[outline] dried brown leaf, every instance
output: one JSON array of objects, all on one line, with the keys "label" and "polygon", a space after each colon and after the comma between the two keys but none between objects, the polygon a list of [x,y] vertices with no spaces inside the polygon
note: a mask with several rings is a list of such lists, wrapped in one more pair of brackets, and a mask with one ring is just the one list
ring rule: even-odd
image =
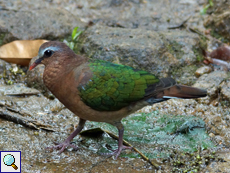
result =
[{"label": "dried brown leaf", "polygon": [[39,48],[43,43],[49,41],[47,40],[17,40],[4,45],[0,47],[0,58],[10,63],[13,63],[24,66],[28,66],[30,61],[33,57],[37,56]]},{"label": "dried brown leaf", "polygon": [[209,56],[212,58],[219,59],[225,61],[230,61],[230,47],[228,45],[225,45],[221,46],[211,52]]}]

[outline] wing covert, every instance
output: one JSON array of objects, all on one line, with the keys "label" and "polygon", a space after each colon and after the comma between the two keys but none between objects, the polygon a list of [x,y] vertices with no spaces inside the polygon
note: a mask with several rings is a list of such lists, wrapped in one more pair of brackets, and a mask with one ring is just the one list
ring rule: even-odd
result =
[{"label": "wing covert", "polygon": [[84,103],[96,110],[105,111],[111,110],[111,111],[120,109],[123,107],[128,106],[131,102],[135,102],[142,99],[146,96],[146,89],[150,86],[159,82],[159,79],[152,74],[145,71],[133,69],[133,68],[128,66],[115,64],[109,62],[103,61],[94,61],[89,63],[90,70],[92,71],[92,76],[85,85],[80,85],[78,88],[81,97]]}]

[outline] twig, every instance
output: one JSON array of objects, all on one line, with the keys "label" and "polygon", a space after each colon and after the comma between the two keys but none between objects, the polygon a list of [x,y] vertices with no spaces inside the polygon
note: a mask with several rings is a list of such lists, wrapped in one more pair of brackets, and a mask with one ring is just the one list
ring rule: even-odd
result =
[{"label": "twig", "polygon": [[[123,138],[123,144],[124,144],[133,148],[133,150],[140,154],[143,159],[148,162],[152,165],[157,169],[161,168],[160,167],[157,163],[155,163],[152,161],[147,157],[140,151],[136,148],[134,147],[129,143],[125,140]],[[108,134],[113,138],[117,140],[119,139],[119,137],[111,132],[106,130],[102,130]]]},{"label": "twig", "polygon": [[205,39],[210,40],[210,38],[205,35],[197,29],[190,27],[188,27],[189,30],[193,32],[198,34],[199,35],[203,36]]},{"label": "twig", "polygon": [[185,27],[185,25],[190,18],[192,17],[190,16],[185,20],[181,23],[181,24],[169,27],[167,28],[170,29],[175,29]]},{"label": "twig", "polygon": [[50,125],[46,124],[43,124],[42,122],[29,118],[23,117],[20,113],[15,111],[10,108],[5,107],[1,107],[3,108],[0,108],[0,118],[3,118],[8,120],[11,121],[15,122],[15,123],[23,125],[33,129],[40,130],[38,129],[43,129],[49,131],[57,131],[55,128]]}]

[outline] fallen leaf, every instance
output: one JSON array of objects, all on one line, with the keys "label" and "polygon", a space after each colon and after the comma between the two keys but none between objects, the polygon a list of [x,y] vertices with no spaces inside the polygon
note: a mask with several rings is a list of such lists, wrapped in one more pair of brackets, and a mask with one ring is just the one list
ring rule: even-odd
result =
[{"label": "fallen leaf", "polygon": [[0,47],[0,58],[10,63],[13,63],[24,66],[28,66],[30,61],[33,57],[37,56],[39,48],[43,43],[49,41],[47,40],[18,40],[6,44]]},{"label": "fallen leaf", "polygon": [[223,67],[225,71],[226,70],[230,70],[230,48],[227,44],[223,45],[214,50],[210,53],[206,51],[205,54],[205,58],[204,63],[206,64],[210,64],[210,63],[218,65]]},{"label": "fallen leaf", "polygon": [[230,61],[230,47],[226,45],[222,45],[224,46],[221,46],[214,50],[208,55],[212,58],[223,60],[226,61]]}]

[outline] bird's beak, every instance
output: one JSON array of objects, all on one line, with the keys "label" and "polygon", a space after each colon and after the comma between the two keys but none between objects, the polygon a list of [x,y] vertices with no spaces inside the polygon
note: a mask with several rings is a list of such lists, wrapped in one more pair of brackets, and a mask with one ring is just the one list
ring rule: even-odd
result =
[{"label": "bird's beak", "polygon": [[36,66],[40,64],[43,59],[42,58],[38,58],[29,68],[29,70],[31,70],[35,68]]}]

